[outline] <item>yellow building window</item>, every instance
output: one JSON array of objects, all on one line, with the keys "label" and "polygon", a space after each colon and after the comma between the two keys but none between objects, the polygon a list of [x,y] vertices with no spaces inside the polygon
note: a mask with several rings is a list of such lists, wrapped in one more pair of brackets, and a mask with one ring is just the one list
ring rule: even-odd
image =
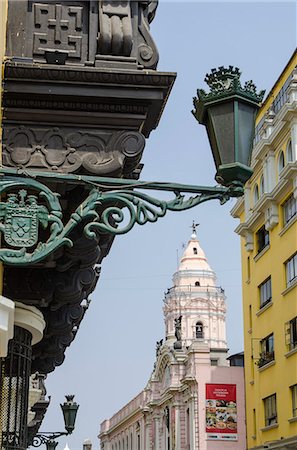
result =
[{"label": "yellow building window", "polygon": [[271,302],[272,298],[271,277],[269,277],[262,283],[258,286],[260,297],[260,309],[266,305]]},{"label": "yellow building window", "polygon": [[270,242],[269,237],[269,232],[266,230],[264,225],[257,231],[256,235],[257,241],[257,252],[260,253],[264,248],[268,246]]},{"label": "yellow building window", "polygon": [[287,287],[290,287],[297,279],[297,253],[296,253],[285,263],[286,269],[286,277]]},{"label": "yellow building window", "polygon": [[297,212],[297,201],[292,194],[285,202],[282,206],[283,212],[283,222],[285,226],[288,223],[296,216]]},{"label": "yellow building window", "polygon": [[277,410],[276,397],[276,393],[272,395],[267,397],[263,399],[264,404],[265,422],[265,426],[269,426],[277,423]]},{"label": "yellow building window", "polygon": [[297,417],[297,384],[294,385],[290,387],[291,391],[292,399],[292,417]]},{"label": "yellow building window", "polygon": [[273,333],[271,334],[260,341],[260,351],[261,349],[260,357],[258,363],[258,367],[262,367],[270,362],[274,360],[275,355],[274,354],[274,337]]},{"label": "yellow building window", "polygon": [[292,350],[297,347],[297,317],[295,317],[295,318],[286,323],[285,329],[286,335],[286,345],[288,346],[289,350]]}]

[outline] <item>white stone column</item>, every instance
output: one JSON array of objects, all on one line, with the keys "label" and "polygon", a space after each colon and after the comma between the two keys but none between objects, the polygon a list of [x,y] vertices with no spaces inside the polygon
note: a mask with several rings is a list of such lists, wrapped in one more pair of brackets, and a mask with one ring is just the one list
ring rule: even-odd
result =
[{"label": "white stone column", "polygon": [[36,344],[36,343],[40,342],[43,336],[43,332],[45,327],[45,323],[42,312],[33,306],[26,305],[19,302],[15,302],[15,306],[14,325],[25,329],[31,333],[32,337],[32,345]]},{"label": "white stone column", "polygon": [[140,422],[140,448],[141,450],[145,450],[145,425],[144,418],[142,418]]},{"label": "white stone column", "polygon": [[181,427],[180,418],[180,405],[178,404],[173,405],[175,406],[175,449],[173,450],[182,450],[181,447],[181,438],[180,425]]},{"label": "white stone column", "polygon": [[7,357],[8,341],[13,337],[14,317],[14,313],[15,307],[14,302],[0,295],[0,357]]},{"label": "white stone column", "polygon": [[152,450],[160,450],[160,418],[159,416],[155,416],[153,420],[154,420],[154,449]]},{"label": "white stone column", "polygon": [[273,151],[269,151],[266,158],[266,162],[264,166],[264,173],[265,187],[265,191],[269,193],[273,190],[276,185],[276,167],[275,156]]},{"label": "white stone column", "polygon": [[145,425],[145,450],[151,450],[151,440],[150,436],[151,420],[148,420],[147,418]]},{"label": "white stone column", "polygon": [[19,302],[14,302],[0,295],[0,357],[7,357],[7,351],[8,341],[13,338],[13,329],[15,325],[25,329],[31,333],[32,337],[32,345],[40,342],[43,336],[43,332],[45,327],[45,322],[42,314],[37,308],[23,304]]},{"label": "white stone column", "polygon": [[193,397],[190,402],[190,408],[189,406],[190,415],[189,413],[190,419],[190,448],[191,450],[195,450],[195,415],[194,402]]}]

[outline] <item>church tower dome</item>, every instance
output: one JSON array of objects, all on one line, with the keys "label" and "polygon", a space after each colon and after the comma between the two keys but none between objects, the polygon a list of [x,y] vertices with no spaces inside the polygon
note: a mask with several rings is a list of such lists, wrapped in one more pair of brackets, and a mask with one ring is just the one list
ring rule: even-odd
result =
[{"label": "church tower dome", "polygon": [[168,345],[173,345],[176,340],[175,327],[175,320],[181,317],[181,340],[182,346],[199,345],[206,347],[212,352],[216,352],[222,354],[227,353],[226,332],[226,307],[224,290],[217,286],[216,274],[210,266],[206,257],[205,253],[201,247],[196,234],[196,225],[193,223],[193,232],[181,258],[177,272],[173,276],[173,286],[169,289],[165,295],[164,304],[164,314],[166,330],[166,340]]}]

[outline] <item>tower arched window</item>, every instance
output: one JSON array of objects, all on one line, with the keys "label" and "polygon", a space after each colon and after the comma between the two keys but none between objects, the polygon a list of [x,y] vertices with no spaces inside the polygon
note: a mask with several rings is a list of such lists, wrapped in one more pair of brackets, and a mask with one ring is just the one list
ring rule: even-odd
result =
[{"label": "tower arched window", "polygon": [[199,320],[196,324],[196,339],[203,339],[204,335],[204,331],[202,322],[200,321]]},{"label": "tower arched window", "polygon": [[194,247],[193,250],[194,255],[197,255],[198,253],[197,249],[198,248]]},{"label": "tower arched window", "polygon": [[196,281],[195,284],[196,287],[199,287],[200,286],[200,282],[198,281]]}]

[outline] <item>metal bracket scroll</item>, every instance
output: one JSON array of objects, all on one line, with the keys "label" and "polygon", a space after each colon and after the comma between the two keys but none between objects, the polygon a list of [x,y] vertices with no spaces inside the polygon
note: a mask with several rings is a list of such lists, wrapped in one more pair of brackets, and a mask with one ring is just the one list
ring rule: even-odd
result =
[{"label": "metal bracket scroll", "polygon": [[[189,209],[209,200],[218,199],[222,204],[231,198],[242,195],[243,189],[239,187],[226,188],[222,187],[205,188],[205,187],[162,183],[132,182],[128,180],[118,180],[113,184],[115,180],[109,179],[109,184],[103,187],[101,178],[83,180],[85,186],[89,187],[89,194],[71,215],[66,224],[63,220],[63,213],[58,194],[53,192],[44,184],[30,177],[5,176],[0,180],[0,196],[7,201],[0,202],[0,231],[3,235],[2,244],[0,251],[0,260],[6,264],[22,266],[36,263],[46,258],[64,244],[72,247],[73,243],[69,237],[70,232],[82,221],[86,222],[84,229],[85,235],[91,239],[95,237],[97,233],[125,234],[131,230],[135,224],[143,225],[149,222],[155,222],[169,211],[181,211]],[[134,190],[136,186],[140,189],[161,190],[174,193],[174,198],[168,201],[160,200],[145,193]],[[46,236],[44,243],[40,237],[41,229],[45,230]],[[190,196],[184,194],[185,192],[195,194]]]}]

